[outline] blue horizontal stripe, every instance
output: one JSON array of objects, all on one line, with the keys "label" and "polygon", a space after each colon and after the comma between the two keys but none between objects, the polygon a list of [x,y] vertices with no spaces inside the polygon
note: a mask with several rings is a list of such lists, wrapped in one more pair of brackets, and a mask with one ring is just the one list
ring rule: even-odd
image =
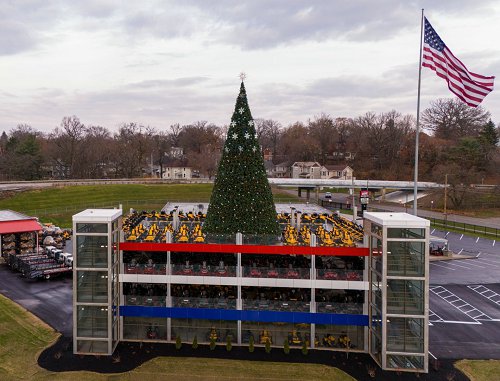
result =
[{"label": "blue horizontal stripe", "polygon": [[336,325],[368,326],[368,315],[339,314],[314,313],[294,312],[268,311],[233,310],[165,307],[131,306],[120,306],[120,316],[129,317],[171,318],[192,319],[224,320],[237,321],[274,322],[319,324]]}]

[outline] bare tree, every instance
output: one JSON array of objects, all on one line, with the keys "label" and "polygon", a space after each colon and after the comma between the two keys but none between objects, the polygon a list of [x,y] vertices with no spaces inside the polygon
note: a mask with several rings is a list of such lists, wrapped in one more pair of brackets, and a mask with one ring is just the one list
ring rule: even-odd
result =
[{"label": "bare tree", "polygon": [[174,147],[178,147],[179,145],[179,137],[183,127],[181,127],[179,123],[177,123],[170,126],[170,131],[168,134],[168,136],[170,140],[171,145]]},{"label": "bare tree", "polygon": [[85,127],[75,115],[70,117],[64,117],[61,122],[60,127],[56,127],[49,137],[52,147],[50,151],[51,158],[54,168],[54,173],[57,178],[76,178],[82,175],[77,167],[81,163],[78,159],[81,155],[84,147],[82,143],[85,132]]},{"label": "bare tree", "polygon": [[421,118],[423,127],[434,132],[434,137],[451,140],[457,140],[463,137],[472,136],[474,137],[478,135],[483,127],[489,121],[490,113],[486,111],[480,106],[474,108],[467,105],[458,99],[453,98],[451,99],[439,99],[431,103],[431,107],[424,111]]},{"label": "bare tree", "polygon": [[257,137],[262,148],[263,149],[270,148],[273,154],[273,159],[277,154],[277,148],[279,139],[281,135],[281,131],[282,127],[280,123],[271,119],[255,119],[255,125]]},{"label": "bare tree", "polygon": [[335,148],[335,144],[338,139],[338,133],[335,127],[333,119],[329,115],[321,114],[320,116],[316,116],[312,121],[310,120],[308,124],[309,133],[310,137],[314,139],[318,147],[317,158],[323,165],[326,161],[327,155],[332,153]]},{"label": "bare tree", "polygon": [[116,144],[116,149],[113,154],[116,165],[116,175],[128,178],[142,176],[142,170],[148,165],[147,161],[152,151],[152,137],[155,133],[153,128],[140,125],[134,122],[124,124],[120,127],[118,132],[114,137]]},{"label": "bare tree", "polygon": [[85,149],[82,156],[79,161],[83,162],[81,170],[84,178],[99,178],[108,177],[108,165],[111,160],[111,149],[113,141],[109,130],[101,126],[87,126],[84,141]]},{"label": "bare tree", "polygon": [[281,152],[286,153],[286,158],[290,161],[314,161],[318,159],[320,149],[316,140],[310,136],[308,128],[298,121],[284,129],[277,149]]}]

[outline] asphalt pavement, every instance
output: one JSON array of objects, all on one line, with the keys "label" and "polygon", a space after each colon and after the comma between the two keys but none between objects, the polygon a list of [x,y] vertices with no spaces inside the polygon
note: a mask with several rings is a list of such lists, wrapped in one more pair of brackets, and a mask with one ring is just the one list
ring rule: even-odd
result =
[{"label": "asphalt pavement", "polygon": [[5,263],[0,263],[0,293],[21,305],[57,330],[65,335],[72,336],[72,281],[71,277],[66,276],[49,280],[28,280],[24,278],[17,272],[12,271]]}]

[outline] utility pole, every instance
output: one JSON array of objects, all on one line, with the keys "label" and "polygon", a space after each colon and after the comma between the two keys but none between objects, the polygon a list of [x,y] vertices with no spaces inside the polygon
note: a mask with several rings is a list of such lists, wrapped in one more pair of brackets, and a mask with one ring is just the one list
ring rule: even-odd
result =
[{"label": "utility pole", "polygon": [[444,207],[443,209],[445,221],[445,227],[447,224],[447,184],[448,174],[445,174],[445,181],[444,198]]},{"label": "utility pole", "polygon": [[352,183],[351,193],[352,197],[352,202],[351,206],[353,214],[353,223],[356,223],[357,215],[357,210],[355,202],[354,185],[354,180],[355,180],[354,176],[351,177]]}]

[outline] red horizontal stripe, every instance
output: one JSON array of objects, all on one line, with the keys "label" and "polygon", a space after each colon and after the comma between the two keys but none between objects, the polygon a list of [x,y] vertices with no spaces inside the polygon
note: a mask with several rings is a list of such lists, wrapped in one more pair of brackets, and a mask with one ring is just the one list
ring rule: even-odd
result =
[{"label": "red horizontal stripe", "polygon": [[[485,96],[493,90],[488,87],[460,74],[456,67],[449,61],[445,58],[440,57],[431,51],[432,57],[424,54],[423,59],[434,62],[436,66],[445,72],[447,72],[450,77],[454,79],[458,82],[465,82],[477,87],[478,88],[474,88],[470,86],[467,86],[467,90]],[[439,63],[435,62],[434,58],[435,58],[442,62],[443,62],[444,66]],[[457,74],[455,75],[450,69],[454,70]],[[480,90],[476,89],[479,88]]]},{"label": "red horizontal stripe", "polygon": [[308,255],[331,256],[369,256],[369,249],[364,247],[321,247],[299,246],[280,246],[258,245],[213,244],[179,243],[158,243],[136,242],[122,242],[118,244],[120,250],[129,251],[141,251],[164,252],[168,251],[177,252],[223,253],[229,253],[287,255]]},{"label": "red horizontal stripe", "polygon": [[445,55],[447,64],[457,71],[457,74],[464,80],[469,81],[479,87],[484,89],[488,91],[488,92],[492,90],[489,85],[473,80],[471,77],[470,72],[466,71],[465,71],[459,66],[458,66]]},{"label": "red horizontal stripe", "polygon": [[[429,53],[436,59],[457,70],[462,78],[466,78],[478,86],[485,87],[490,91],[493,89],[495,76],[486,76],[480,75],[476,73],[470,72],[464,64],[457,58],[453,54],[448,48],[444,48],[443,52],[436,50],[432,48],[426,43],[423,50]],[[477,80],[471,78],[476,76]]]},{"label": "red horizontal stripe", "polygon": [[470,72],[464,64],[446,47],[445,46],[444,53],[444,54],[448,56],[451,60],[455,60],[460,66],[463,71],[467,72],[467,74],[478,78],[480,79],[489,80],[486,82],[491,82],[491,86],[493,86],[493,81],[495,77],[493,76],[484,76],[476,73]]},{"label": "red horizontal stripe", "polygon": [[[427,67],[435,71],[438,76],[446,80],[451,91],[466,103],[473,106],[477,106],[491,90],[483,88],[485,92],[484,93],[470,86],[463,82],[471,82],[469,81],[464,81],[464,78],[458,77],[447,67],[443,67],[427,57],[425,57],[422,66]],[[424,62],[426,61],[430,61],[431,63]]]},{"label": "red horizontal stripe", "polygon": [[454,90],[454,89],[450,87],[450,83],[447,76],[441,73],[437,72],[435,67],[429,64],[423,62],[422,66],[427,67],[436,72],[436,75],[446,80],[447,81],[449,90],[465,103],[472,107],[477,107],[480,102],[476,103],[469,102],[469,98],[465,98],[462,94],[455,91]]}]

